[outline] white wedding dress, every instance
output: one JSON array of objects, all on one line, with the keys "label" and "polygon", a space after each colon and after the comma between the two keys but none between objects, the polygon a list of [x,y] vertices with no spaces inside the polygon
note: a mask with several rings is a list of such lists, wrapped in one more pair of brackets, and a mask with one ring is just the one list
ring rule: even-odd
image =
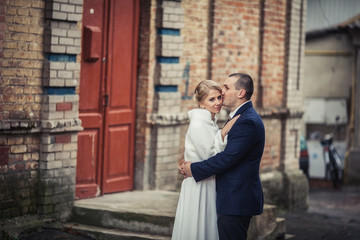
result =
[{"label": "white wedding dress", "polygon": [[[216,202],[215,175],[210,178],[197,182],[191,177],[184,179],[182,183],[173,229],[172,240],[218,240]],[[186,161],[196,162],[205,160],[223,150],[226,146],[227,136],[223,142],[221,132],[217,126],[215,121],[211,120],[211,114],[208,110],[202,109],[194,109],[188,112],[190,122],[185,140],[185,152],[184,157]]]}]

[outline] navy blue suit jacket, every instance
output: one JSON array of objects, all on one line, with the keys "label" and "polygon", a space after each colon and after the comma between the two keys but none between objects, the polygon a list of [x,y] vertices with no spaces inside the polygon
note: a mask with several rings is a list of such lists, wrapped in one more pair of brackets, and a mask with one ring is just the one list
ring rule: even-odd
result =
[{"label": "navy blue suit jacket", "polygon": [[226,147],[223,151],[204,161],[192,163],[191,166],[192,175],[197,182],[216,174],[216,184],[217,198],[216,203],[218,215],[227,215],[250,216],[262,214],[263,208],[263,193],[259,173],[260,163],[264,148],[265,142],[265,131],[263,122],[258,114],[253,107],[252,102],[247,102],[236,112],[235,116],[241,114],[231,129],[228,134],[228,142]]}]

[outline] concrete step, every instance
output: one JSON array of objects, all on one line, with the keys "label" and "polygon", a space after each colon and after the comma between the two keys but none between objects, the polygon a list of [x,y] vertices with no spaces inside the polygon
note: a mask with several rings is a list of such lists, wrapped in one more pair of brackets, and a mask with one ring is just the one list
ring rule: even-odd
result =
[{"label": "concrete step", "polygon": [[[179,192],[161,191],[134,191],[108,195],[96,198],[79,200],[75,202],[71,222],[69,227],[91,233],[98,239],[113,239],[115,235],[119,239],[170,239],[179,195]],[[285,219],[277,217],[277,210],[276,206],[265,204],[263,214],[253,218],[250,224],[249,235],[249,240],[258,239],[270,240],[278,238],[283,240],[286,234],[285,223]]]},{"label": "concrete step", "polygon": [[282,239],[286,239],[286,222],[285,218],[277,217],[276,218],[276,227],[270,236],[272,236],[271,240],[272,239],[276,239],[278,240]]},{"label": "concrete step", "polygon": [[169,236],[172,234],[172,230],[179,193],[166,191],[134,191],[108,195],[97,198],[79,200],[75,202],[72,213],[72,222],[90,226],[132,232],[155,235]]},{"label": "concrete step", "polygon": [[290,240],[295,238],[295,235],[290,234],[286,234],[285,236],[285,240]]},{"label": "concrete step", "polygon": [[72,221],[75,221],[76,223],[85,224],[91,226],[96,226],[104,228],[122,230],[134,232],[144,233],[151,234],[170,235],[172,231],[173,218],[164,216],[150,215],[140,213],[126,212],[111,211],[102,209],[92,209],[79,207],[75,207],[73,211],[74,217]]},{"label": "concrete step", "polygon": [[253,240],[262,239],[266,240],[281,239],[285,239],[286,231],[285,219],[283,218],[277,217],[277,210],[276,206],[265,204],[263,213],[261,215],[253,217],[251,221],[248,233],[248,240]]},{"label": "concrete step", "polygon": [[98,227],[79,224],[71,223],[69,223],[64,225],[65,229],[85,234],[95,240],[169,240],[172,238],[168,236],[155,235],[136,233],[117,230],[113,229],[109,229]]}]

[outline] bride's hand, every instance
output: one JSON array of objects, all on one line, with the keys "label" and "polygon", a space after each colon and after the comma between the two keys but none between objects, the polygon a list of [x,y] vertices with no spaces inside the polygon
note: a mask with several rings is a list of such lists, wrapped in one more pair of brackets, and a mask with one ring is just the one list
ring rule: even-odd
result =
[{"label": "bride's hand", "polygon": [[241,115],[238,115],[234,117],[227,123],[226,124],[221,131],[221,134],[223,139],[223,141],[225,137],[228,133],[236,121],[240,116]]}]

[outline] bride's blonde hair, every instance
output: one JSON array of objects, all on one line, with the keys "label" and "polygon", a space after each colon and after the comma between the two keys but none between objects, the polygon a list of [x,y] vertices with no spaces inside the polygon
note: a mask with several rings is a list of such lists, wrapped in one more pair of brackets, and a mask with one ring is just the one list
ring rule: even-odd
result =
[{"label": "bride's blonde hair", "polygon": [[216,82],[212,80],[203,80],[197,85],[194,91],[194,95],[193,98],[195,102],[199,105],[203,102],[209,93],[210,89],[218,90],[221,94],[222,90],[219,84]]}]

